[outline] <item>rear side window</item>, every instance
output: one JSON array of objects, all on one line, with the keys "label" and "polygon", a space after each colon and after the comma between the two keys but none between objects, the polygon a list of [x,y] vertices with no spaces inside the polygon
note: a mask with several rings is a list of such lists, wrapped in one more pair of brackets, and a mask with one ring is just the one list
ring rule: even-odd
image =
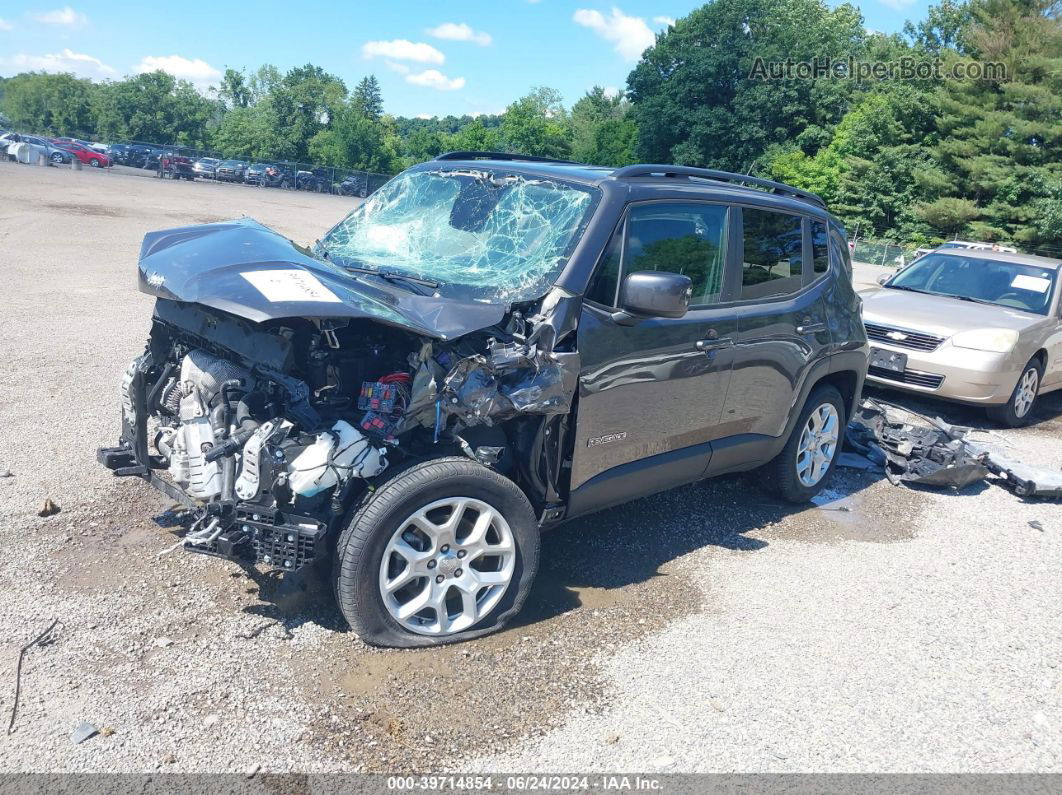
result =
[{"label": "rear side window", "polygon": [[692,284],[691,306],[706,305],[718,302],[722,296],[725,262],[728,207],[720,205],[685,203],[655,203],[632,207],[624,225],[614,236],[606,250],[587,295],[590,299],[610,306],[615,304],[619,283],[626,274],[639,271],[670,272],[688,276]]},{"label": "rear side window", "polygon": [[813,259],[814,269],[814,273],[819,274],[827,272],[829,267],[828,233],[827,232],[826,224],[820,221],[812,220],[811,225]]},{"label": "rear side window", "polygon": [[742,211],[744,236],[741,299],[759,299],[796,293],[801,289],[803,281],[803,244],[802,221],[799,216],[745,207]]}]

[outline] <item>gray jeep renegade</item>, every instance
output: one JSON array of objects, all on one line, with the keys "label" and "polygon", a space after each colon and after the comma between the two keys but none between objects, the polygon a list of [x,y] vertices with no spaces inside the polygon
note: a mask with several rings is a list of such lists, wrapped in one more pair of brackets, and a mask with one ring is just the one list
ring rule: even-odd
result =
[{"label": "gray jeep renegade", "polygon": [[360,638],[377,645],[414,647],[467,639],[499,630],[522,608],[537,568],[540,531],[579,516],[675,486],[726,473],[759,470],[756,479],[785,500],[806,501],[822,489],[836,464],[847,419],[859,399],[869,356],[844,231],[816,196],[781,184],[726,172],[662,165],[603,168],[511,154],[458,152],[416,166],[393,178],[308,249],[248,219],[165,230],[146,235],[139,261],[139,287],[157,298],[147,347],[122,378],[120,442],[97,455],[116,475],[140,477],[184,506],[177,514],[185,550],[332,579],[339,609]]}]

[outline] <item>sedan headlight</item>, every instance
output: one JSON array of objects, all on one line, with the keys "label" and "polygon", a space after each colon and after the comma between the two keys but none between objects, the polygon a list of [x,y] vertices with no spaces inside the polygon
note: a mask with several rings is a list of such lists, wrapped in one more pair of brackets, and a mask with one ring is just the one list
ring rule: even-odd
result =
[{"label": "sedan headlight", "polygon": [[952,344],[957,347],[997,353],[1007,353],[1012,349],[1019,339],[1019,333],[1012,329],[977,329],[958,333],[952,337]]}]

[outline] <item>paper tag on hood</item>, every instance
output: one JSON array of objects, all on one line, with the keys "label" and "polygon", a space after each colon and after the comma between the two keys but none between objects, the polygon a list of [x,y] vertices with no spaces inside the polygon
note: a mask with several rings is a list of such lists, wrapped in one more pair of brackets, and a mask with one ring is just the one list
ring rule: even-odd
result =
[{"label": "paper tag on hood", "polygon": [[316,276],[306,271],[298,269],[278,269],[246,272],[239,274],[262,293],[271,302],[321,302],[340,303],[341,299],[318,280]]}]

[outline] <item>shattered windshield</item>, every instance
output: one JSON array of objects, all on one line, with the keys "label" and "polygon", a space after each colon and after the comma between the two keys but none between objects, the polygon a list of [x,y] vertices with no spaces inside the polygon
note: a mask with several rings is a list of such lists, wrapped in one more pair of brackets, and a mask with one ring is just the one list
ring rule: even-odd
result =
[{"label": "shattered windshield", "polygon": [[365,270],[437,282],[440,294],[509,302],[532,300],[544,294],[558,277],[596,199],[596,190],[544,179],[463,169],[403,173],[386,184],[329,232],[320,245],[334,265]]}]

